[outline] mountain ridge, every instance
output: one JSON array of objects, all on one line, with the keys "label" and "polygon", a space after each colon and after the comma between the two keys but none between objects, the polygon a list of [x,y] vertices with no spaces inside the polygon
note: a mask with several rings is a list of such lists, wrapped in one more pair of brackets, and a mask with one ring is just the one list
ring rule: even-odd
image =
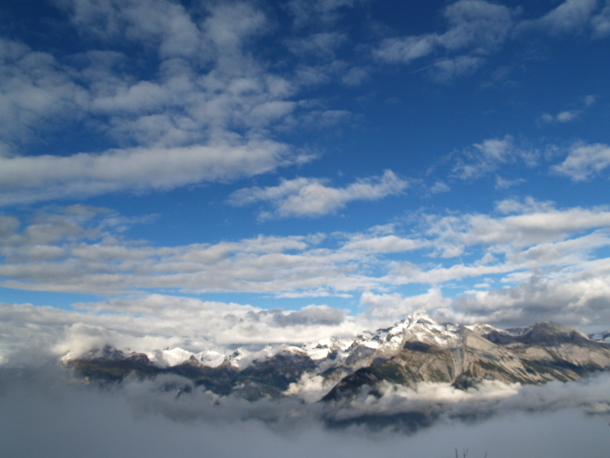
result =
[{"label": "mountain ridge", "polygon": [[61,361],[80,378],[89,382],[107,383],[120,382],[128,376],[143,378],[166,374],[178,375],[218,395],[235,395],[250,400],[300,395],[306,388],[301,386],[302,379],[316,377],[323,394],[318,399],[325,402],[346,402],[364,392],[377,396],[380,386],[388,384],[415,388],[419,383],[444,383],[462,391],[486,381],[495,381],[508,384],[542,384],[555,380],[565,382],[577,380],[586,375],[610,369],[610,342],[594,340],[577,329],[551,322],[540,322],[530,326],[504,330],[482,323],[468,326],[454,323],[440,323],[422,312],[408,317],[387,328],[364,332],[352,339],[331,338],[300,345],[269,345],[255,352],[242,348],[225,352],[217,346],[195,353],[177,348],[154,352],[152,360],[148,354],[120,350],[109,346],[92,350],[78,357],[64,356]]}]

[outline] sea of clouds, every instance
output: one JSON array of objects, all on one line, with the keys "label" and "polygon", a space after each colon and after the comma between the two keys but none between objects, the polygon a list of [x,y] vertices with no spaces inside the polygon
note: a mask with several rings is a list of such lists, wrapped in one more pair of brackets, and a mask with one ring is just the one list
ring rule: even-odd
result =
[{"label": "sea of clouds", "polygon": [[[415,389],[387,386],[381,398],[363,396],[350,405],[337,406],[305,401],[296,397],[275,401],[264,399],[255,403],[232,397],[220,397],[193,386],[190,381],[175,376],[144,380],[128,379],[121,385],[103,387],[78,383],[54,361],[38,368],[3,369],[0,384],[0,439],[2,456],[87,456],[91,457],[138,456],[244,456],[255,457],[284,456],[305,457],[322,456],[353,457],[383,455],[418,457],[454,457],[457,449],[461,457],[466,449],[469,457],[605,457],[610,443],[608,424],[610,416],[610,375],[602,374],[571,383],[552,382],[542,386],[527,386],[490,384],[465,392],[443,385],[426,384]],[[431,420],[415,430],[400,419],[409,412],[426,413]],[[346,419],[371,418],[386,416],[385,423],[340,422]]]}]

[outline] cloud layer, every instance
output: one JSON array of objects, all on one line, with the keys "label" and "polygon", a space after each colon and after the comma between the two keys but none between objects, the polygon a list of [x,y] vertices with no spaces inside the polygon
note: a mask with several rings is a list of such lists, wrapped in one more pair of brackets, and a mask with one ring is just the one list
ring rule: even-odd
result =
[{"label": "cloud layer", "polygon": [[[478,456],[552,456],[565,457],[583,454],[590,457],[604,457],[607,449],[607,419],[601,412],[608,404],[608,377],[599,377],[583,382],[523,388],[520,392],[504,400],[474,398],[458,402],[434,425],[410,435],[390,427],[374,433],[358,427],[330,430],[323,427],[319,419],[319,405],[303,405],[289,400],[282,403],[262,401],[253,404],[230,398],[214,399],[198,390],[176,397],[175,393],[162,390],[161,383],[180,383],[180,379],[140,382],[128,381],[120,391],[71,386],[50,370],[16,384],[3,381],[0,397],[0,434],[4,453],[10,456],[37,455],[48,453],[59,455],[78,455],[86,448],[89,456],[170,454],[174,456],[212,455],[217,456],[266,456],[278,454],[309,458],[327,454],[346,457],[367,456],[380,452],[413,456],[454,456],[455,450]],[[470,422],[459,421],[460,415],[470,418]],[[523,413],[534,408],[536,413]]]}]

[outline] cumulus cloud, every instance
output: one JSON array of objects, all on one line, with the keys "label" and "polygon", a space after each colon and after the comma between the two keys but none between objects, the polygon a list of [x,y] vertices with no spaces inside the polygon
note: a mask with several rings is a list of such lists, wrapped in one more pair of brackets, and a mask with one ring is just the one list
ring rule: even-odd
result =
[{"label": "cumulus cloud", "polygon": [[447,82],[457,77],[473,74],[484,62],[482,58],[469,56],[459,56],[455,58],[438,59],[428,70],[432,79],[438,82]]},{"label": "cumulus cloud", "polygon": [[[0,267],[1,286],[37,290],[112,294],[129,291],[135,288],[168,288],[198,292],[259,292],[272,294],[313,292],[314,296],[345,293],[355,289],[372,288],[378,280],[359,271],[359,264],[367,259],[370,253],[359,247],[347,250],[324,248],[321,244],[325,239],[324,235],[274,237],[260,236],[255,238],[206,244],[195,244],[172,247],[155,247],[142,242],[134,243],[122,239],[123,224],[135,224],[107,210],[78,206],[62,210],[56,213],[41,213],[36,220],[25,224],[13,217],[0,217],[1,227],[5,236],[0,247],[5,262]],[[336,246],[344,237],[328,241]]]},{"label": "cumulus cloud", "polygon": [[344,245],[342,249],[348,251],[361,251],[371,253],[388,253],[410,251],[424,246],[428,243],[426,241],[400,237],[393,235],[388,235],[372,236],[363,234],[359,234],[351,237],[349,241]]},{"label": "cumulus cloud", "polygon": [[593,36],[595,38],[601,38],[610,35],[610,3],[606,1],[605,5],[601,11],[596,15],[592,18]]},{"label": "cumulus cloud", "polygon": [[423,294],[405,297],[398,293],[388,294],[375,294],[369,291],[362,293],[360,301],[360,305],[366,308],[367,311],[378,317],[398,319],[405,316],[411,315],[416,312],[421,310],[428,311],[433,311],[440,308],[445,308],[451,306],[451,299],[442,296],[442,291],[438,288],[432,288]]},{"label": "cumulus cloud", "polygon": [[567,176],[573,181],[587,181],[601,174],[604,170],[610,166],[610,146],[602,143],[592,144],[576,143],[569,148],[567,157],[563,162],[552,167],[554,172]]},{"label": "cumulus cloud", "polygon": [[433,33],[416,36],[406,36],[385,39],[374,52],[375,57],[386,62],[407,64],[435,53],[443,53],[426,70],[433,79],[440,82],[445,82],[460,76],[472,74],[485,63],[485,56],[498,50],[506,41],[514,23],[514,13],[505,6],[478,0],[461,0],[446,7],[443,13],[448,29],[443,33]]},{"label": "cumulus cloud", "polygon": [[487,139],[480,143],[476,143],[471,147],[463,150],[456,155],[456,163],[453,169],[455,176],[461,179],[476,179],[495,171],[501,166],[518,162],[523,162],[527,165],[532,166],[536,164],[538,153],[515,145],[514,139],[508,135],[503,138]]},{"label": "cumulus cloud", "polygon": [[0,158],[0,187],[3,191],[0,205],[6,205],[77,196],[89,196],[123,190],[147,191],[154,189],[170,189],[192,183],[227,180],[245,176],[251,176],[270,171],[281,165],[286,165],[292,162],[287,146],[271,141],[264,141],[233,145],[228,143],[215,145],[167,148],[136,148],[124,150],[113,150],[99,154],[81,153],[65,157],[48,155],[29,157],[18,157]]},{"label": "cumulus cloud", "polygon": [[300,28],[309,25],[319,25],[329,27],[334,25],[342,16],[345,11],[368,0],[291,0],[287,2],[286,8],[292,17],[296,27]]},{"label": "cumulus cloud", "polygon": [[87,101],[88,94],[70,75],[65,67],[51,54],[35,51],[23,43],[3,37],[0,37],[0,116],[0,140],[10,145],[25,141],[38,129],[42,130],[51,129],[72,116],[78,118],[81,114],[81,105]]},{"label": "cumulus cloud", "polygon": [[375,52],[376,57],[389,62],[395,62],[408,63],[416,59],[429,55],[439,48],[449,51],[457,51],[466,49],[475,54],[486,54],[494,50],[504,42],[512,25],[512,13],[508,7],[479,0],[461,0],[446,7],[444,11],[444,16],[448,24],[447,31],[441,34],[432,34],[386,39]]},{"label": "cumulus cloud", "polygon": [[502,176],[496,175],[496,183],[495,188],[498,189],[502,190],[507,189],[525,182],[525,179],[520,179],[510,180],[500,177]]},{"label": "cumulus cloud", "polygon": [[312,324],[332,326],[333,325],[339,325],[344,321],[347,311],[334,308],[324,305],[319,306],[315,305],[309,305],[297,311],[289,313],[282,313],[275,315],[274,319],[276,323],[282,326],[301,325],[314,325]]},{"label": "cumulus cloud", "polygon": [[152,359],[163,363],[167,355],[159,354],[160,349],[173,349],[195,353],[205,350],[219,351],[223,348],[239,346],[255,349],[268,344],[303,343],[314,342],[331,337],[352,337],[366,329],[389,322],[372,318],[347,316],[345,310],[323,305],[308,305],[299,310],[267,309],[241,304],[204,301],[184,297],[152,294],[136,297],[111,299],[103,302],[74,304],[73,311],[27,304],[12,304],[0,303],[0,330],[3,336],[0,346],[0,365],[7,367],[42,363],[50,358],[64,356],[77,357],[90,350],[102,348],[107,345],[120,349],[145,353]]},{"label": "cumulus cloud", "polygon": [[552,122],[557,121],[562,123],[569,122],[575,119],[580,116],[582,112],[577,110],[565,110],[567,111],[562,111],[558,113],[558,114],[554,116],[545,112],[541,117],[542,120],[546,122]]},{"label": "cumulus cloud", "polygon": [[566,0],[540,18],[523,22],[518,26],[525,29],[530,28],[547,30],[554,35],[558,35],[577,32],[582,32],[589,24],[598,6],[597,0]]},{"label": "cumulus cloud", "polygon": [[[488,57],[503,48],[506,43],[521,38],[526,31],[542,31],[552,36],[559,36],[571,34],[590,33],[593,38],[606,37],[610,31],[610,7],[607,2],[602,8],[597,0],[566,0],[539,17],[532,19],[520,19],[527,7],[510,8],[506,6],[481,0],[460,0],[446,6],[443,11],[443,16],[446,26],[444,32],[435,32],[418,35],[401,36],[384,39],[373,51],[374,57],[384,62],[396,64],[408,64],[429,58],[423,69],[436,82],[446,82],[461,76],[473,74],[486,63]],[[579,115],[579,111],[563,111],[555,120],[566,122]],[[543,115],[543,120],[549,121],[551,115]]]},{"label": "cumulus cloud", "polygon": [[595,104],[597,98],[593,95],[589,95],[582,98],[581,102],[582,108],[578,109],[563,110],[554,115],[553,114],[545,113],[541,116],[542,121],[549,123],[555,122],[564,123],[570,122],[584,114],[586,110]]},{"label": "cumulus cloud", "polygon": [[557,209],[552,202],[540,202],[528,197],[523,201],[508,199],[497,203],[498,216],[479,214],[471,214],[460,217],[447,216],[430,223],[429,234],[438,234],[441,240],[453,240],[467,245],[484,244],[510,244],[516,247],[524,247],[542,243],[560,241],[568,237],[590,229],[606,227],[610,221],[610,214],[604,207],[584,208],[576,207],[564,209]]},{"label": "cumulus cloud", "polygon": [[436,42],[435,36],[425,35],[418,37],[410,37],[387,39],[382,43],[379,49],[375,51],[375,56],[385,61],[394,62],[409,63],[416,59],[430,54],[434,49]]},{"label": "cumulus cloud", "polygon": [[451,190],[450,186],[446,183],[442,181],[437,181],[430,189],[431,194],[436,194],[448,192]]},{"label": "cumulus cloud", "polygon": [[257,187],[238,190],[229,197],[228,203],[240,206],[260,202],[269,202],[275,209],[271,212],[262,212],[260,215],[262,219],[273,217],[317,217],[334,212],[343,207],[349,202],[359,200],[378,200],[391,195],[399,194],[408,187],[408,183],[388,169],[383,176],[359,180],[343,188],[336,188],[326,185],[325,180],[306,178],[299,178],[291,180],[283,180],[279,186],[261,188]]},{"label": "cumulus cloud", "polygon": [[607,262],[594,262],[587,268],[575,273],[564,273],[547,276],[535,273],[525,278],[517,285],[483,291],[477,291],[457,297],[452,305],[452,310],[447,309],[439,313],[445,320],[454,320],[472,323],[483,321],[494,323],[500,326],[509,327],[525,322],[548,321],[571,323],[578,326],[591,328],[601,323],[608,323],[608,306],[610,302],[610,292],[607,286],[609,266]]},{"label": "cumulus cloud", "polygon": [[[34,215],[29,222],[10,216],[0,216],[0,255],[4,256],[0,270],[0,285],[26,290],[96,293],[107,295],[128,294],[142,289],[154,292],[228,293],[243,292],[263,293],[283,298],[353,297],[364,292],[393,294],[393,289],[405,284],[439,285],[449,282],[461,282],[479,277],[495,276],[509,283],[522,282],[516,275],[541,270],[548,273],[592,272],[595,253],[609,245],[610,215],[605,207],[559,209],[552,203],[528,198],[524,200],[509,199],[498,202],[495,211],[489,214],[420,214],[408,224],[404,223],[375,227],[361,233],[341,233],[275,237],[265,236],[213,243],[172,246],[154,246],[143,241],[131,241],[122,236],[127,227],[143,222],[123,217],[110,210],[78,205]],[[321,321],[340,320],[339,312],[314,308],[283,320],[312,319],[319,315]],[[138,301],[124,303],[131,310],[137,307]],[[391,309],[396,300],[382,304]],[[143,314],[152,302],[139,310]]]},{"label": "cumulus cloud", "polygon": [[[348,113],[343,110],[326,110],[317,117],[307,107],[307,101],[298,99],[299,87],[305,83],[297,77],[285,77],[270,71],[265,62],[255,59],[252,54],[253,45],[269,31],[266,14],[256,6],[238,2],[228,5],[208,3],[195,9],[164,0],[154,0],[153,4],[139,0],[98,2],[86,0],[56,2],[68,15],[72,24],[83,36],[84,52],[66,56],[34,49],[19,41],[1,38],[0,109],[0,171],[1,206],[60,198],[86,197],[119,191],[139,192],[156,189],[169,189],[195,183],[227,181],[268,172],[283,166],[310,160],[311,156],[273,138],[268,128],[281,125],[287,130],[301,114],[313,125],[342,122]],[[154,64],[145,80],[131,62],[125,47],[138,50]],[[92,139],[92,151],[76,150],[56,134],[69,136],[73,130]],[[315,42],[325,50],[335,34],[321,34]],[[96,49],[101,42],[105,50]]]}]

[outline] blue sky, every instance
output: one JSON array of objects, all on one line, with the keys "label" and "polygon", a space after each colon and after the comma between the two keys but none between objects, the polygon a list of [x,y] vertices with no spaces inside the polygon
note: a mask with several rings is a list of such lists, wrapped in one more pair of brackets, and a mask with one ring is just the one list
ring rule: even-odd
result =
[{"label": "blue sky", "polygon": [[243,324],[279,313],[298,316],[303,327],[325,326],[328,332],[356,323],[398,319],[421,308],[442,320],[514,326],[548,319],[589,329],[610,328],[610,212],[607,195],[610,166],[610,2],[598,0],[507,2],[474,0],[417,2],[361,0],[221,1],[117,0],[60,0],[28,2],[8,1],[0,6],[0,296],[6,317],[36,316],[42,326],[41,309],[69,327],[88,319],[94,326],[115,327],[111,318],[167,320],[170,312],[178,324],[205,308],[216,317],[238,316]]}]

